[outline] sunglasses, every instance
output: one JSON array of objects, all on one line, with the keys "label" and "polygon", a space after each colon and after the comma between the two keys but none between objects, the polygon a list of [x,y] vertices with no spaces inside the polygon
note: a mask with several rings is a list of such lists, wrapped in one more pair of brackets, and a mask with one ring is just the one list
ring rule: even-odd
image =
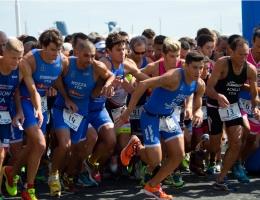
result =
[{"label": "sunglasses", "polygon": [[137,55],[143,55],[147,52],[146,51],[142,52],[136,52],[134,49],[133,52]]},{"label": "sunglasses", "polygon": [[96,49],[99,53],[104,54],[105,54],[105,49]]}]

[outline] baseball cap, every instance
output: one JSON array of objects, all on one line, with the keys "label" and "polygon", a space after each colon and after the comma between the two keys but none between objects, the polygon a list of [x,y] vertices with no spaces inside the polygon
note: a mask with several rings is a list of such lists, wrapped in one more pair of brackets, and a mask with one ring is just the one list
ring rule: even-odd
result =
[{"label": "baseball cap", "polygon": [[62,51],[68,51],[72,50],[72,45],[69,43],[63,43],[62,47]]},{"label": "baseball cap", "polygon": [[106,42],[102,40],[102,41],[97,42],[95,45],[96,49],[104,49],[106,47],[105,43]]}]

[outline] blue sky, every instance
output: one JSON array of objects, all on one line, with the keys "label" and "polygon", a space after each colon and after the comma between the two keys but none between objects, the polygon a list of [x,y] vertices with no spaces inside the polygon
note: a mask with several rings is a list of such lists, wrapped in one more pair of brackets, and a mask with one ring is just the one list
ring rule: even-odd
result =
[{"label": "blue sky", "polygon": [[[108,34],[108,27],[104,22],[115,21],[120,25],[122,31],[126,31],[131,37],[133,25],[133,35],[141,34],[144,29],[149,28],[153,29],[158,36],[160,34],[159,19],[161,19],[161,34],[172,37],[178,38],[184,36],[195,37],[197,29],[204,27],[220,31],[222,28],[222,34],[227,34],[240,33],[241,17],[241,1],[234,0],[232,1],[178,1],[138,1],[137,0],[129,1],[124,0],[118,1],[63,1],[59,0],[31,1],[19,0],[20,12],[21,32],[25,34],[25,21],[27,24],[28,34],[38,37],[38,31],[47,29],[53,26],[53,21],[65,21],[68,29],[69,33],[80,31],[87,33],[94,31],[104,35]],[[0,0],[0,30],[5,32],[9,36],[16,36],[15,13],[15,0],[10,0],[6,1]]]}]

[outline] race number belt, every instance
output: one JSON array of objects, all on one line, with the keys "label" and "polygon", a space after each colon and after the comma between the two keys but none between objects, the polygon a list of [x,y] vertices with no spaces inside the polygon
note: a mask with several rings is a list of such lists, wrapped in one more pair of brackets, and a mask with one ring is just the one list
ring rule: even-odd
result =
[{"label": "race number belt", "polygon": [[9,111],[0,111],[0,124],[7,124],[11,123],[12,120],[11,119]]},{"label": "race number belt", "polygon": [[238,107],[238,103],[233,103],[235,104],[230,104],[229,107],[225,108],[219,108],[218,111],[222,122],[223,121],[229,121],[237,118],[242,117],[239,106]]}]

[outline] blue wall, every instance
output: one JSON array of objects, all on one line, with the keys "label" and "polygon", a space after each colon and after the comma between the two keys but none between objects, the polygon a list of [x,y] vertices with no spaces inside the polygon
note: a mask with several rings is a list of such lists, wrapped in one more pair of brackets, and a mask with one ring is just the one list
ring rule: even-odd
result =
[{"label": "blue wall", "polygon": [[242,0],[242,29],[243,37],[247,39],[249,41],[250,45],[251,46],[252,46],[251,41],[253,33],[253,29],[257,27],[260,22],[260,1],[252,1]]}]

